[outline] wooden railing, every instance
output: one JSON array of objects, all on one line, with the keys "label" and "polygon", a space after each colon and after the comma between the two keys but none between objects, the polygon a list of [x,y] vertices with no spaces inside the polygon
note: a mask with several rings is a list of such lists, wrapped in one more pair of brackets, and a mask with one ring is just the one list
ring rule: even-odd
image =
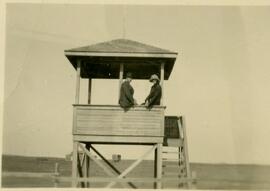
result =
[{"label": "wooden railing", "polygon": [[[164,137],[164,113],[165,107],[160,106],[156,106],[150,109],[148,109],[143,106],[138,106],[130,108],[126,110],[117,105],[74,105],[73,120],[73,135],[92,136],[106,136],[145,137]],[[126,140],[129,141],[129,138]]]}]

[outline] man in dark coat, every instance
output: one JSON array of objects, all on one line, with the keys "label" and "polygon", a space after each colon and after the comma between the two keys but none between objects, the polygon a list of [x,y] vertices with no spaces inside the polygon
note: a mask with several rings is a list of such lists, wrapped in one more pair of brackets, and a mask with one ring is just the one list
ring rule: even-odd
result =
[{"label": "man in dark coat", "polygon": [[150,93],[145,100],[145,106],[148,108],[152,108],[154,104],[155,105],[160,105],[161,95],[162,97],[162,91],[161,87],[159,83],[159,79],[157,75],[155,74],[153,74],[150,79],[149,81],[153,83],[153,87],[152,85]]},{"label": "man in dark coat", "polygon": [[130,83],[132,80],[132,75],[131,73],[127,73],[125,81],[123,82],[121,86],[120,93],[119,103],[121,107],[126,109],[131,107],[137,104],[135,99],[133,98],[134,90]]}]

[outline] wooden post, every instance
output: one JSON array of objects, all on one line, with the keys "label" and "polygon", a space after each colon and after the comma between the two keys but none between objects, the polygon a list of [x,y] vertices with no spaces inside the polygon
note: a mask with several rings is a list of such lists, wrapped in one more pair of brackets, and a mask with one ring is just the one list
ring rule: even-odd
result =
[{"label": "wooden post", "polygon": [[163,105],[164,103],[164,62],[162,62],[161,65],[160,81],[160,83],[162,90],[162,95],[160,105]]},{"label": "wooden post", "polygon": [[[78,162],[78,157],[77,159],[78,151],[78,143],[77,141],[73,141],[73,151],[72,168],[72,187],[77,187],[77,179],[76,181],[78,170],[77,171]],[[76,89],[75,104],[79,104],[80,88],[80,84],[81,66],[81,61],[79,60],[77,60],[77,66],[76,85]]]},{"label": "wooden post", "polygon": [[77,69],[76,84],[76,93],[75,100],[75,104],[79,104],[80,90],[80,81],[81,67],[81,61],[79,60],[77,60]]},{"label": "wooden post", "polygon": [[56,187],[57,188],[59,184],[59,182],[57,178],[60,174],[59,171],[59,163],[56,162],[55,164],[54,171],[54,179],[55,177],[54,182],[54,187]]},{"label": "wooden post", "polygon": [[[157,146],[157,168],[156,166],[157,170],[157,178],[161,180],[162,176],[162,143],[158,143]],[[162,187],[162,182],[160,181],[158,182],[157,183],[157,189],[161,189]]]},{"label": "wooden post", "polygon": [[91,104],[91,94],[92,84],[92,80],[93,79],[89,78],[88,87],[88,104]]},{"label": "wooden post", "polygon": [[[157,178],[157,147],[154,152],[154,178]],[[154,187],[156,190],[157,186],[157,182],[154,182]]]},{"label": "wooden post", "polygon": [[[163,145],[159,143],[157,149],[157,173],[156,171],[157,175],[157,178],[162,178],[162,147]],[[162,95],[160,105],[164,106],[164,62],[162,62],[161,65],[160,79],[160,83],[162,90]],[[162,182],[158,182],[157,184],[157,188],[160,189],[162,188]]]},{"label": "wooden post", "polygon": [[77,141],[73,141],[73,152],[72,167],[72,187],[77,187],[77,179],[76,181],[77,175],[77,169],[78,157],[77,159],[78,151],[78,143]]},{"label": "wooden post", "polygon": [[[78,151],[77,158],[77,168],[78,174],[80,178],[83,178],[83,162],[84,158],[81,158],[80,154]],[[82,181],[79,182],[82,188],[86,187],[85,186],[84,182]]]},{"label": "wooden post", "polygon": [[[184,139],[184,152],[185,162],[186,170],[187,178],[190,179],[192,178],[190,169],[189,160],[187,140],[186,129],[186,125],[184,116],[182,116],[182,124]],[[188,181],[188,188],[191,188],[191,183],[192,182]]]},{"label": "wooden post", "polygon": [[124,67],[123,63],[120,63],[119,79],[119,92],[118,101],[120,98],[120,93],[121,87],[123,80],[123,73]]},{"label": "wooden post", "polygon": [[[85,160],[85,177],[89,178],[90,172],[90,159],[88,155],[86,153],[85,156],[86,157]],[[91,147],[90,143],[88,143],[86,144],[86,148],[90,153],[90,145]],[[90,187],[90,182],[86,181],[88,182],[85,182],[87,188]]]}]

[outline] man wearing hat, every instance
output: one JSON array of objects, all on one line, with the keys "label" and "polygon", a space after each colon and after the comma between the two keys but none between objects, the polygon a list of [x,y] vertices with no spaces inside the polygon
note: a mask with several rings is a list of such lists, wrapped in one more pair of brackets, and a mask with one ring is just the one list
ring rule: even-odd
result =
[{"label": "man wearing hat", "polygon": [[156,74],[152,74],[149,80],[149,81],[153,83],[153,87],[152,85],[150,93],[145,100],[145,106],[149,108],[150,108],[154,105],[160,105],[160,102],[162,94],[162,90],[160,85],[159,82],[160,81],[158,76]]},{"label": "man wearing hat", "polygon": [[133,98],[134,90],[132,86],[130,84],[132,80],[132,73],[128,72],[126,75],[126,79],[125,80],[122,84],[121,86],[120,93],[119,103],[122,108],[128,108],[138,104],[137,103],[136,100]]}]

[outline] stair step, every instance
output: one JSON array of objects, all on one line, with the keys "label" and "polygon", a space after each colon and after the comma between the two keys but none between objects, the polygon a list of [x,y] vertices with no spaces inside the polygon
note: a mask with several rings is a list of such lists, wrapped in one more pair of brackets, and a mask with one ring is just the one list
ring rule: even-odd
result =
[{"label": "stair step", "polygon": [[162,167],[167,168],[176,168],[178,170],[184,169],[186,167],[183,165],[177,165],[179,164],[173,165],[169,165],[163,164]]},{"label": "stair step", "polygon": [[180,174],[176,175],[177,174],[171,175],[167,174],[163,174],[164,179],[166,177],[180,178],[186,177],[185,176],[184,174]]},{"label": "stair step", "polygon": [[162,158],[163,161],[177,161],[178,162],[182,160],[180,159],[176,159],[166,158]]},{"label": "stair step", "polygon": [[164,151],[161,153],[171,153],[180,154],[178,151]]}]

